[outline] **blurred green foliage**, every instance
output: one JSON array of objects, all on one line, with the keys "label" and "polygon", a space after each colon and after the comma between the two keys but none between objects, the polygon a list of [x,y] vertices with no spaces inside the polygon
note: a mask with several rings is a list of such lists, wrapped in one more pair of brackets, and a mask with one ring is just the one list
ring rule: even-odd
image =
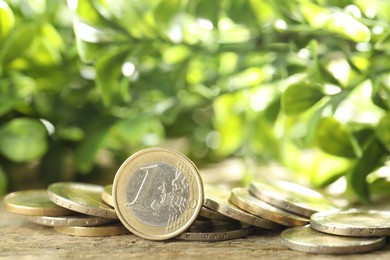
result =
[{"label": "blurred green foliage", "polygon": [[349,198],[369,199],[370,194],[389,194],[390,188],[389,158],[390,152],[390,17],[390,2],[378,0],[365,1],[361,0],[274,1],[270,0],[148,0],[140,1],[118,0],[68,0],[68,7],[60,1],[46,1],[0,0],[0,186],[4,191],[8,165],[39,161],[42,175],[47,182],[63,178],[63,162],[71,161],[77,174],[92,174],[99,163],[97,156],[102,151],[108,151],[119,165],[130,153],[145,147],[159,145],[165,140],[181,138],[186,140],[188,155],[197,162],[217,161],[234,156],[253,160],[260,164],[276,162],[309,179],[313,185],[324,187],[344,176],[347,181]]}]

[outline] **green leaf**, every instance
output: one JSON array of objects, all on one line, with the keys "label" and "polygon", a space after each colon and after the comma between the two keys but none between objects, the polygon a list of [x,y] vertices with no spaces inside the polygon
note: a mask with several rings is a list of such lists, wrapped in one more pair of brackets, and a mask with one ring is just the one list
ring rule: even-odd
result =
[{"label": "green leaf", "polygon": [[6,82],[1,82],[0,85],[0,116],[2,116],[6,114],[13,109],[19,103],[23,101],[24,100],[11,90],[16,89],[12,85],[10,81],[12,81],[8,78]]},{"label": "green leaf", "polygon": [[359,198],[365,201],[369,201],[370,193],[367,181],[366,179],[367,175],[383,164],[385,158],[386,152],[382,144],[378,140],[374,138],[364,151],[362,156],[357,162],[354,168],[347,176],[347,182],[349,186],[355,194],[359,196]]},{"label": "green leaf", "polygon": [[0,196],[4,195],[7,189],[7,186],[8,182],[7,177],[1,166],[0,167]]},{"label": "green leaf", "polygon": [[91,24],[98,27],[103,26],[105,26],[109,24],[107,20],[97,11],[93,4],[94,1],[86,0],[78,0],[78,2],[76,10],[77,16],[83,21],[89,24]]},{"label": "green leaf", "polygon": [[[253,10],[251,5],[251,1],[243,0],[237,0],[235,1],[230,1],[230,8],[226,11],[228,11],[229,18],[239,24],[243,24],[249,27],[255,27],[256,25],[256,18],[254,15]],[[219,1],[207,1],[216,3]]]},{"label": "green leaf", "polygon": [[309,24],[311,26],[314,28],[320,28],[323,24],[323,23],[331,13],[331,11],[326,8],[320,6],[312,3],[308,1],[301,1],[300,4],[300,10],[302,14],[306,20]]},{"label": "green leaf", "polygon": [[308,22],[313,28],[317,29],[321,28],[329,32],[338,34],[338,35],[356,42],[368,42],[371,37],[371,33],[367,26],[366,26],[348,14],[337,11],[331,11],[331,10],[309,2],[307,1],[301,1],[301,6],[300,8],[303,15]]},{"label": "green leaf", "polygon": [[[194,3],[196,4],[195,11],[195,17],[205,19],[211,22],[212,22],[213,26],[216,27],[218,26],[218,14],[220,9],[219,8],[219,1],[199,0],[197,1],[189,1],[189,4]],[[236,2],[238,1],[234,1],[232,2]]]},{"label": "green leaf", "polygon": [[114,124],[110,130],[107,138],[105,143],[108,148],[120,150],[123,149],[127,149],[130,147],[135,147],[154,146],[158,144],[161,140],[163,136],[164,130],[163,126],[160,121],[157,117],[152,117],[146,114],[142,114],[137,117],[121,120]]},{"label": "green leaf", "polygon": [[181,62],[187,58],[191,55],[191,50],[187,47],[184,45],[174,45],[164,50],[162,54],[162,57],[165,62],[169,64],[173,64]]},{"label": "green leaf", "polygon": [[39,120],[28,118],[18,118],[10,121],[0,128],[0,152],[8,159],[15,162],[25,162],[38,159],[46,153],[48,147],[47,138],[47,132],[45,127]]},{"label": "green leaf", "polygon": [[245,88],[257,86],[262,82],[264,81],[265,75],[264,71],[262,68],[256,67],[250,67],[233,75],[229,77],[226,84],[227,84],[230,90],[236,90],[241,88]]},{"label": "green leaf", "polygon": [[101,150],[103,146],[111,125],[107,125],[96,127],[94,131],[87,133],[86,137],[77,149],[75,155],[76,159],[76,163],[78,170],[82,173],[86,173],[90,172],[94,164],[97,154]]},{"label": "green leaf", "polygon": [[328,16],[325,20],[323,26],[324,29],[330,32],[339,34],[339,35],[356,42],[369,42],[371,35],[370,30],[363,24],[351,16],[340,12],[336,12]]},{"label": "green leaf", "polygon": [[84,41],[76,36],[76,44],[78,53],[81,60],[85,63],[92,63],[96,61],[102,54],[105,46],[106,46],[106,44],[98,43],[92,43]]},{"label": "green leaf", "polygon": [[182,1],[180,0],[163,0],[165,1],[161,1],[155,9],[154,12],[154,18],[157,25],[164,27],[170,27],[175,17],[180,14],[180,10],[182,9]]},{"label": "green leaf", "polygon": [[386,33],[381,36],[375,44],[374,47],[377,50],[381,51],[385,51],[390,49],[390,33]]},{"label": "green leaf", "polygon": [[3,40],[8,36],[10,32],[13,28],[14,27],[15,19],[14,15],[11,9],[5,1],[0,0],[0,45],[2,45]]},{"label": "green leaf", "polygon": [[108,53],[96,62],[96,80],[97,88],[101,94],[104,103],[107,107],[111,104],[113,93],[119,89],[121,71],[123,63],[127,57],[128,47],[124,47],[126,48],[117,49]]},{"label": "green leaf", "polygon": [[383,144],[390,153],[390,113],[388,113],[382,117],[377,126],[376,130],[376,134],[378,138]]},{"label": "green leaf", "polygon": [[15,28],[9,36],[4,43],[2,48],[0,48],[0,62],[5,60],[6,61],[10,60],[16,57],[20,57],[29,50],[29,48],[33,42],[34,37],[38,31],[38,27],[34,24],[23,24]]},{"label": "green leaf", "polygon": [[321,119],[316,130],[316,139],[319,146],[322,150],[332,155],[350,158],[357,158],[361,157],[362,152],[356,140],[347,129],[347,128],[332,117],[329,117]]},{"label": "green leaf", "polygon": [[369,191],[377,195],[382,195],[389,196],[390,194],[390,182],[386,179],[388,178],[381,177],[376,179],[373,182],[369,183]]},{"label": "green leaf", "polygon": [[238,98],[234,95],[227,94],[219,97],[215,100],[213,106],[215,113],[215,122],[214,120],[215,129],[218,133],[214,134],[216,146],[215,147],[211,147],[216,155],[221,157],[226,156],[232,153],[238,149],[242,143],[244,138],[243,119],[238,110],[236,112],[237,100]]},{"label": "green leaf", "polygon": [[317,102],[321,100],[324,95],[320,86],[316,84],[303,82],[299,82],[290,86],[286,89],[282,95],[281,102],[281,106],[283,111],[288,115],[297,115],[307,110],[317,103]]}]

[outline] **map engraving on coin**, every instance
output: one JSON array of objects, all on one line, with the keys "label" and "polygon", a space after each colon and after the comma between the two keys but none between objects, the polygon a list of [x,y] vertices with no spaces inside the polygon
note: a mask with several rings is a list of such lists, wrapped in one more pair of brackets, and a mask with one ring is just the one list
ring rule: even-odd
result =
[{"label": "map engraving on coin", "polygon": [[166,163],[160,162],[147,164],[136,171],[129,181],[127,188],[127,206],[138,219],[146,224],[154,226],[162,226],[171,224],[179,218],[183,213],[189,202],[189,187],[187,178],[183,174],[180,169]]}]

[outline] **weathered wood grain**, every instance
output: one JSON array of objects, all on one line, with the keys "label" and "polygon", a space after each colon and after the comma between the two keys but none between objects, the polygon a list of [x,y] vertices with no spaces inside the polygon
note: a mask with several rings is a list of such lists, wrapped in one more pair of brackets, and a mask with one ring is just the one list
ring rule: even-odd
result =
[{"label": "weathered wood grain", "polygon": [[65,235],[55,232],[53,228],[41,226],[28,222],[24,217],[5,212],[1,200],[0,213],[0,259],[76,259],[168,259],[204,259],[208,260],[217,259],[287,259],[291,260],[306,259],[390,259],[390,244],[388,243],[384,249],[367,254],[342,256],[314,255],[288,250],[281,243],[279,232],[262,231],[246,238],[220,242],[191,242],[172,239],[167,241],[158,242],[145,240],[132,235],[128,235],[108,237],[80,237]]}]

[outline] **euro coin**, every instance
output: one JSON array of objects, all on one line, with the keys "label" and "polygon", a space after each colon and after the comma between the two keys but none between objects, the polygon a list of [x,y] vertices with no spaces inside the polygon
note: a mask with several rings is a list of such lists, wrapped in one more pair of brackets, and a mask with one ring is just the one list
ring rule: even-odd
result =
[{"label": "euro coin", "polygon": [[319,231],[331,234],[346,236],[363,237],[390,236],[390,212],[388,211],[361,210],[353,209],[347,210],[338,210],[319,212],[312,215],[311,220],[311,227]]},{"label": "euro coin", "polygon": [[83,214],[100,217],[108,218],[117,219],[116,211],[104,203],[101,198],[101,194],[103,190],[103,187],[99,185],[82,183],[66,182],[60,182],[49,185],[48,189],[48,193],[49,199],[58,205]]},{"label": "euro coin", "polygon": [[54,227],[55,230],[60,233],[69,235],[78,236],[96,237],[109,236],[128,234],[129,234],[129,232],[122,224],[118,223],[114,224],[109,224],[97,226],[58,226]]},{"label": "euro coin", "polygon": [[274,180],[270,181],[255,181],[250,184],[249,190],[251,194],[268,203],[274,206],[302,216],[309,217],[314,213],[321,211],[334,209],[336,208],[330,200],[320,193],[316,191],[298,184],[282,180]]},{"label": "euro coin", "polygon": [[255,197],[250,194],[247,188],[242,188],[240,187],[232,189],[231,195],[229,201],[231,202],[240,208],[250,213],[261,217],[269,220],[276,223],[286,226],[301,226],[309,223],[309,219],[305,218],[289,212],[282,210],[271,205]]},{"label": "euro coin", "polygon": [[104,202],[113,207],[114,207],[114,204],[112,194],[112,185],[106,185],[103,190],[101,194],[101,197]]},{"label": "euro coin", "polygon": [[23,215],[36,216],[59,216],[68,215],[73,213],[73,211],[59,206],[52,202],[49,198],[46,190],[42,189],[37,190],[31,190],[17,191],[9,194],[5,196],[4,201],[4,205],[6,210],[10,212]]},{"label": "euro coin", "polygon": [[158,148],[150,148],[139,151],[128,158],[120,167],[115,176],[113,186],[113,192],[114,206],[121,221],[132,233],[144,238],[154,240],[162,240],[171,238],[176,236],[188,229],[198,216],[203,204],[203,187],[200,175],[195,165],[186,157],[182,154],[172,149]]},{"label": "euro coin", "polygon": [[191,227],[187,230],[176,237],[181,240],[198,241],[221,241],[242,238],[252,234],[253,230],[254,230],[252,226],[245,224],[235,224],[228,226],[224,225],[220,226],[216,225],[204,227],[200,226],[195,227]]},{"label": "euro coin", "polygon": [[281,233],[282,241],[285,246],[293,250],[321,254],[345,254],[360,253],[372,251],[382,248],[385,244],[385,237],[366,238],[337,236],[324,233],[313,230],[308,224],[307,226],[290,228],[285,230]]},{"label": "euro coin", "polygon": [[229,197],[232,190],[223,188],[213,185],[207,185],[207,183],[204,187],[205,193],[205,200],[204,205],[209,208],[222,214],[228,217],[236,220],[242,222],[258,227],[272,230],[277,229],[281,229],[282,226],[271,221],[249,213],[239,208],[233,204],[229,202]]},{"label": "euro coin", "polygon": [[79,215],[57,216],[31,216],[27,219],[31,222],[42,225],[47,226],[95,226],[104,224],[109,223],[114,221],[113,219],[97,217],[80,214]]},{"label": "euro coin", "polygon": [[213,220],[230,221],[236,221],[218,212],[203,206],[200,211],[199,216],[202,217]]}]

